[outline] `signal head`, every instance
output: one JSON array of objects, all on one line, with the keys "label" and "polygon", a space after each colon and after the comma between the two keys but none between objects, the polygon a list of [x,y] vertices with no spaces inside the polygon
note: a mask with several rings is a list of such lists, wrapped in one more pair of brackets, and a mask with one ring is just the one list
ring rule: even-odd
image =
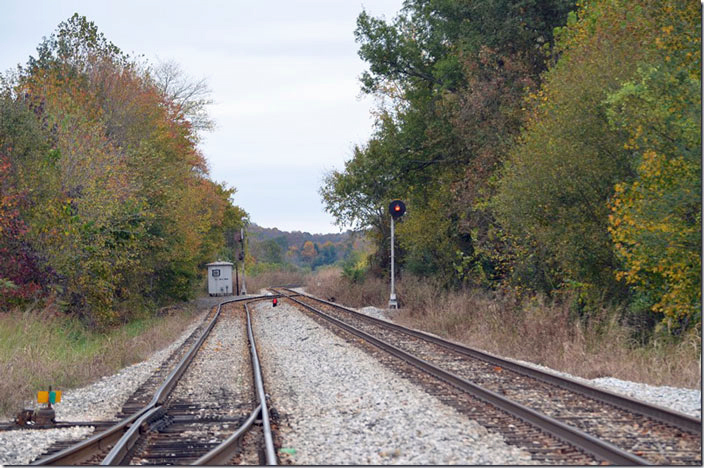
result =
[{"label": "signal head", "polygon": [[397,219],[404,215],[406,208],[404,203],[400,200],[393,200],[389,206],[389,212],[391,216],[395,219]]}]

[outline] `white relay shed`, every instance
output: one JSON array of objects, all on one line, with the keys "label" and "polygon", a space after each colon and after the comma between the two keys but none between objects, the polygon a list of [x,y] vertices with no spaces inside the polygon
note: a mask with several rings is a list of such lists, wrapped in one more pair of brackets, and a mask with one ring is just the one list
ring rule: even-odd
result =
[{"label": "white relay shed", "polygon": [[219,261],[207,264],[208,276],[208,292],[210,296],[214,296],[233,295],[233,283],[232,278],[233,264],[228,262]]}]

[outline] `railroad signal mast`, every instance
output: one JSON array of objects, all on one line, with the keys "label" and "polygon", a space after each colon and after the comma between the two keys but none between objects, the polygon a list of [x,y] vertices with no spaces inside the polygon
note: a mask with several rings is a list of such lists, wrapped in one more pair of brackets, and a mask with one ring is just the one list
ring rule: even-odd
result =
[{"label": "railroad signal mast", "polygon": [[399,309],[398,304],[397,297],[395,293],[395,266],[394,243],[395,232],[394,229],[395,220],[399,219],[406,211],[405,204],[400,200],[393,200],[389,206],[389,212],[391,216],[391,283],[389,304],[388,305],[389,309]]}]

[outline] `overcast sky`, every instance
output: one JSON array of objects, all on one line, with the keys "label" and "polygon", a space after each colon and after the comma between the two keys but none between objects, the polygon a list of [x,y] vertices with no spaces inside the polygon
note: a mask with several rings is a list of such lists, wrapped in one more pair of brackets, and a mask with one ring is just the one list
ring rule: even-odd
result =
[{"label": "overcast sky", "polygon": [[214,104],[208,109],[217,126],[213,132],[206,134],[201,148],[209,163],[212,178],[236,188],[235,202],[249,213],[252,221],[266,227],[313,232],[339,232],[331,216],[324,212],[318,191],[324,174],[334,168],[341,169],[345,160],[350,159],[354,144],[364,143],[371,133],[373,121],[369,113],[375,104],[371,97],[361,96],[358,78],[366,67],[358,56],[353,34],[357,15],[364,9],[374,16],[395,17],[403,0],[333,0],[133,1],[64,1],[0,0],[0,71],[4,72],[36,54],[36,46],[75,12],[94,22],[106,38],[130,55],[143,55],[151,63],[170,60],[178,63],[186,74],[196,79],[205,78],[211,88]]}]

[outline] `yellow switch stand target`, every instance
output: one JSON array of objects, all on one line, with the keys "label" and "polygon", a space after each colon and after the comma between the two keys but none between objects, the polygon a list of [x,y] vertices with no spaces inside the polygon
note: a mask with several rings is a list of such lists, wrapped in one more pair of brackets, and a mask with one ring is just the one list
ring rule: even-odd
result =
[{"label": "yellow switch stand target", "polygon": [[37,402],[40,403],[53,403],[51,404],[57,403],[61,401],[61,391],[39,391],[37,395]]}]

